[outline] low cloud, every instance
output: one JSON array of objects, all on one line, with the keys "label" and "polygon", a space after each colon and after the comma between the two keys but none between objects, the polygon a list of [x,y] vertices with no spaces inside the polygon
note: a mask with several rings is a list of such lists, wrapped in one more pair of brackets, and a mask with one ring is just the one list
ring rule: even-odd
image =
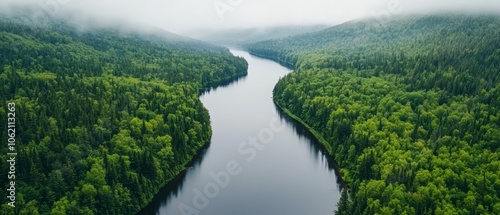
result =
[{"label": "low cloud", "polygon": [[175,33],[181,33],[195,29],[216,29],[266,27],[282,25],[298,25],[321,24],[332,25],[358,18],[369,17],[394,8],[397,14],[430,13],[443,11],[448,12],[469,12],[478,13],[483,12],[500,14],[500,1],[496,0],[391,0],[360,0],[356,1],[346,0],[214,0],[84,0],[1,0],[0,9],[4,10],[13,4],[26,4],[54,15],[62,13],[71,14],[78,14],[100,20],[104,22],[108,19],[118,19],[156,26]]}]

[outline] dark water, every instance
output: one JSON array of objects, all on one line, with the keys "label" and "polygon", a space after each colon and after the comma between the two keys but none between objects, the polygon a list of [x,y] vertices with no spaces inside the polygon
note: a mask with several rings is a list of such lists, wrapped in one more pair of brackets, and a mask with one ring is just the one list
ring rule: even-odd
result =
[{"label": "dark water", "polygon": [[162,190],[155,199],[141,214],[181,215],[188,214],[211,215],[323,215],[332,214],[340,197],[340,184],[335,172],[333,161],[326,156],[309,132],[284,115],[277,109],[272,100],[272,89],[279,79],[292,71],[274,62],[253,56],[246,52],[233,50],[232,54],[244,57],[249,63],[248,76],[224,87],[220,87],[202,95],[200,99],[210,112],[213,130],[213,137],[210,145],[202,151],[187,170]]}]

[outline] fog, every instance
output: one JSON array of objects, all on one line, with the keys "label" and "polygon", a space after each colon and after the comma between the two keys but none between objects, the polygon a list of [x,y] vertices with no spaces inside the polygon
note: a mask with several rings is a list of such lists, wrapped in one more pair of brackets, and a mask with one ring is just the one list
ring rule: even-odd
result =
[{"label": "fog", "polygon": [[78,14],[83,17],[88,16],[103,22],[107,20],[115,19],[155,26],[171,32],[182,34],[186,32],[192,32],[196,29],[221,29],[267,27],[289,25],[335,25],[349,20],[370,17],[381,19],[397,15],[407,14],[444,12],[493,13],[500,14],[500,0],[494,0],[353,0],[239,0],[1,0],[0,9],[6,10],[11,4],[27,4],[51,16],[57,16],[61,14]]}]

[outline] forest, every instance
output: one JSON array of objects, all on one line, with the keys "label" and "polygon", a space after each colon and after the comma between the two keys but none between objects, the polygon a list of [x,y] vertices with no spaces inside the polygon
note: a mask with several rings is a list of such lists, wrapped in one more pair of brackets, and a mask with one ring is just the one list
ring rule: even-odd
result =
[{"label": "forest", "polygon": [[371,19],[352,21],[318,32],[282,39],[264,41],[246,45],[246,49],[253,54],[271,59],[296,70],[279,81],[273,92],[275,103],[287,112],[303,121],[317,133],[330,153],[340,164],[344,178],[349,183],[349,189],[344,189],[335,214],[500,214],[500,17],[496,15],[470,15],[449,14],[436,15],[397,17],[383,24]]},{"label": "forest", "polygon": [[[6,205],[8,198],[0,198],[1,214],[135,214],[151,200],[155,194],[183,169],[200,148],[209,143],[211,137],[210,116],[198,97],[203,90],[246,75],[248,65],[244,59],[233,56],[228,49],[189,39],[174,39],[160,35],[98,27],[83,30],[63,21],[55,19],[45,26],[32,25],[19,19],[1,17],[0,23],[0,129],[7,132],[7,121],[8,103],[16,103],[16,208]],[[7,172],[9,168],[8,163],[0,162],[0,185],[2,190],[8,190]],[[7,145],[0,147],[0,160],[7,160]],[[1,134],[0,142],[7,143],[7,135]]]}]

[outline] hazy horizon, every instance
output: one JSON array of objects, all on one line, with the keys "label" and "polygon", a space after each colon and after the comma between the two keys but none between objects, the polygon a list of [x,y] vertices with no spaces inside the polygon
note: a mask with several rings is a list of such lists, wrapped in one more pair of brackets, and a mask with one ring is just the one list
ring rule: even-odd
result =
[{"label": "hazy horizon", "polygon": [[115,0],[100,1],[94,0],[83,1],[79,0],[3,0],[0,4],[0,9],[9,8],[12,4],[21,5],[29,5],[51,16],[56,16],[62,14],[77,14],[82,17],[86,18],[90,17],[104,22],[108,20],[120,20],[154,26],[176,34],[184,34],[198,30],[215,29],[213,30],[241,29],[282,26],[327,25],[331,26],[355,19],[366,18],[375,18],[381,19],[397,15],[445,12],[466,12],[479,13],[483,12],[500,14],[500,0],[451,0],[435,1],[425,0],[421,1],[409,0],[363,0],[355,1],[339,0],[335,1],[319,0],[302,1],[296,0],[252,0],[198,0],[170,1],[149,0],[141,2],[130,0],[119,1]]}]

